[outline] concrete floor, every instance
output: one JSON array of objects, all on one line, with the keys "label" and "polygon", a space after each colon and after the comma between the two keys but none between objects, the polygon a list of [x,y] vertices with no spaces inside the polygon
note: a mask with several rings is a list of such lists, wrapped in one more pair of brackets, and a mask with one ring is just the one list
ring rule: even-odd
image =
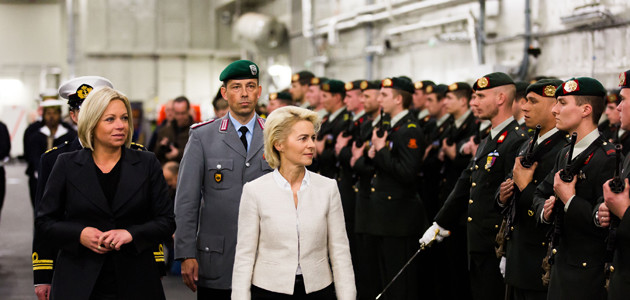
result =
[{"label": "concrete floor", "polygon": [[[0,299],[7,300],[36,300],[33,284],[31,259],[33,219],[27,184],[27,178],[24,173],[26,165],[21,163],[5,166],[7,174],[7,193],[0,217]],[[163,283],[167,299],[175,299],[180,300],[196,299],[196,295],[189,290],[177,276],[170,276],[163,279]]]}]

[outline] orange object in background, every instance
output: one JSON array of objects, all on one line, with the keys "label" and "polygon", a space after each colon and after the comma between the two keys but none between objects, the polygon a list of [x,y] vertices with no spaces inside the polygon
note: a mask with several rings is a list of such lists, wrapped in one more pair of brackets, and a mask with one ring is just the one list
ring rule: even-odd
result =
[{"label": "orange object in background", "polygon": [[[201,109],[199,104],[191,104],[191,115],[193,118],[193,123],[197,123],[201,121]],[[158,115],[156,122],[156,124],[162,124],[162,122],[166,119],[165,110],[165,105],[161,104],[159,108]]]}]

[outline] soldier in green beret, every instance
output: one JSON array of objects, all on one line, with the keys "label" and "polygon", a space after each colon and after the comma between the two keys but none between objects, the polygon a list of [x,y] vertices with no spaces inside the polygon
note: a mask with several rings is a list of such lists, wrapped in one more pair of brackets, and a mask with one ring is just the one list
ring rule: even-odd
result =
[{"label": "soldier in green beret", "polygon": [[[534,136],[522,144],[515,162],[512,173],[507,180],[500,185],[498,203],[503,208],[504,220],[504,231],[499,233],[497,240],[502,242],[506,261],[505,272],[505,279],[510,291],[511,299],[520,299],[543,300],[547,299],[547,287],[543,285],[541,278],[543,271],[540,264],[546,254],[547,248],[547,231],[537,226],[537,217],[531,207],[534,199],[533,195],[538,183],[542,182],[551,171],[555,164],[557,153],[565,146],[567,132],[558,130],[552,108],[556,101],[554,96],[556,87],[563,82],[559,80],[543,79],[527,87],[526,92],[526,98],[522,105],[522,109],[527,128],[534,128],[539,124],[541,128],[534,145]],[[527,151],[531,146],[532,151],[529,155]]]},{"label": "soldier in green beret", "polygon": [[576,147],[566,146],[559,152],[553,169],[537,187],[534,196],[535,215],[539,224],[553,229],[548,260],[551,268],[548,292],[548,299],[603,299],[606,294],[605,288],[604,263],[606,230],[597,225],[592,216],[597,209],[602,195],[602,184],[612,177],[615,169],[615,151],[613,145],[603,140],[597,128],[597,123],[604,109],[606,91],[600,82],[595,79],[586,77],[568,79],[556,89],[555,96],[557,101],[552,110],[556,120],[556,128],[572,133],[577,133]]},{"label": "soldier in green beret", "polygon": [[417,118],[421,126],[424,126],[430,119],[429,110],[425,107],[427,98],[427,94],[426,89],[430,86],[435,87],[435,82],[428,80],[422,80],[414,83],[414,88],[415,90],[413,96],[413,106],[410,110]]},{"label": "soldier in green beret", "polygon": [[449,229],[456,228],[462,214],[467,214],[467,234],[471,290],[475,300],[504,299],[505,287],[499,266],[500,261],[495,254],[495,238],[503,217],[495,207],[494,197],[497,188],[506,177],[513,164],[518,149],[526,137],[513,117],[511,107],[515,97],[515,86],[513,80],[505,73],[495,72],[479,78],[476,83],[476,97],[471,105],[480,118],[490,120],[492,124],[492,129],[489,135],[481,141],[474,157],[459,178],[453,190],[436,216],[433,225],[428,229],[420,240],[420,244],[426,244],[434,238],[439,241],[450,235]]},{"label": "soldier in green beret", "polygon": [[269,103],[267,107],[268,113],[269,114],[274,110],[278,108],[294,104],[291,93],[286,92],[281,92],[277,93],[270,93],[269,96]]},{"label": "soldier in green beret", "polygon": [[321,101],[321,93],[322,95],[321,86],[322,83],[328,80],[327,78],[323,77],[314,77],[310,79],[310,84],[307,91],[305,95],[305,99],[309,104],[309,109],[310,109],[318,113],[318,115],[322,118],[326,117],[327,112],[323,105]]},{"label": "soldier in green beret", "polygon": [[[292,88],[288,89],[294,103],[299,106],[305,108],[309,108],[310,104],[305,100],[305,96],[308,90],[310,85],[311,79],[315,77],[313,73],[305,70],[299,72],[292,75],[291,82],[291,87]],[[268,112],[271,113],[271,111]]]},{"label": "soldier in green beret", "polygon": [[512,107],[513,115],[521,127],[521,129],[531,136],[534,130],[529,128],[525,125],[525,121],[522,110],[522,106],[526,99],[526,91],[530,83],[523,81],[516,81],[515,84],[516,88],[515,101]]}]

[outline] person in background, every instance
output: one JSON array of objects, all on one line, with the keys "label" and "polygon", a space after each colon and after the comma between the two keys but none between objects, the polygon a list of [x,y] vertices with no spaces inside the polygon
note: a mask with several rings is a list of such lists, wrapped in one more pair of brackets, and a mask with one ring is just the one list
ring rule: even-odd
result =
[{"label": "person in background", "polygon": [[167,189],[159,162],[152,153],[130,149],[133,129],[130,104],[126,96],[107,86],[89,93],[79,115],[79,137],[84,149],[60,155],[52,171],[37,212],[35,223],[37,230],[47,237],[47,242],[56,245],[60,249],[51,288],[51,299],[165,299],[158,268],[154,261],[154,246],[171,236],[175,228],[172,201],[168,200]]},{"label": "person in background", "polygon": [[227,101],[228,100],[223,99],[219,91],[218,97],[215,97],[215,98],[212,103],[214,111],[215,117],[217,119],[224,117],[227,113],[229,109],[229,105]]},{"label": "person in background", "polygon": [[173,100],[173,111],[174,119],[159,130],[156,138],[155,153],[162,164],[171,161],[179,162],[181,159],[189,136],[188,133],[189,127],[193,124],[193,120],[190,114],[190,102],[186,97],[180,96]]},{"label": "person in background", "polygon": [[[294,104],[301,107],[306,108],[312,109],[310,102],[306,101],[305,97],[310,85],[311,79],[315,77],[314,74],[308,71],[304,70],[299,72],[292,75],[291,82],[291,86],[289,90],[290,95],[292,100]],[[270,109],[268,112],[269,113],[273,112]]]},{"label": "person in background", "polygon": [[6,192],[6,175],[4,167],[4,164],[9,161],[11,146],[11,141],[9,133],[7,127],[4,123],[0,122],[0,217],[2,209]]},{"label": "person in background", "polygon": [[283,107],[270,114],[264,134],[266,160],[274,171],[246,184],[243,188],[238,221],[238,235],[233,275],[232,299],[326,299],[355,300],[356,296],[353,271],[340,197],[336,181],[306,170],[306,166],[312,163],[315,150],[315,136],[320,124],[318,115],[306,109],[295,107]]},{"label": "person in background", "polygon": [[155,148],[156,144],[158,131],[165,126],[173,121],[174,117],[173,108],[173,100],[168,100],[164,105],[165,118],[162,122],[161,124],[156,124],[156,128],[155,129],[152,133],[148,143],[147,146],[148,151],[155,152]]},{"label": "person in background", "polygon": [[321,86],[322,83],[328,80],[327,78],[323,77],[313,77],[310,81],[309,85],[308,90],[305,95],[305,100],[309,103],[310,109],[318,113],[318,114],[322,119],[327,113],[321,100],[322,95]]},{"label": "person in background", "polygon": [[271,113],[278,108],[294,104],[290,94],[285,92],[281,92],[277,93],[273,93],[269,94],[269,103],[267,107],[267,110],[269,114]]}]

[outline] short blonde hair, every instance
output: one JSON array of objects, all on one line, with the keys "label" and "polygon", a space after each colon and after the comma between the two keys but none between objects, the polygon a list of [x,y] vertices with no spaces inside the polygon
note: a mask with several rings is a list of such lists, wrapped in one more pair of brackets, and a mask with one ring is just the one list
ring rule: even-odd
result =
[{"label": "short blonde hair", "polygon": [[265,123],[265,127],[263,132],[264,138],[264,152],[265,158],[271,168],[278,168],[280,165],[280,157],[279,153],[274,146],[275,144],[284,142],[290,133],[293,126],[300,121],[308,121],[312,123],[316,134],[319,130],[321,125],[321,121],[318,114],[310,110],[294,106],[286,106],[274,110],[268,117]]},{"label": "short blonde hair", "polygon": [[81,107],[78,120],[78,136],[83,146],[93,151],[94,130],[110,102],[114,100],[119,100],[123,102],[127,110],[129,130],[125,143],[125,147],[129,148],[131,144],[133,133],[133,124],[131,107],[128,99],[125,95],[118,91],[109,87],[104,87],[102,88],[91,91]]}]

